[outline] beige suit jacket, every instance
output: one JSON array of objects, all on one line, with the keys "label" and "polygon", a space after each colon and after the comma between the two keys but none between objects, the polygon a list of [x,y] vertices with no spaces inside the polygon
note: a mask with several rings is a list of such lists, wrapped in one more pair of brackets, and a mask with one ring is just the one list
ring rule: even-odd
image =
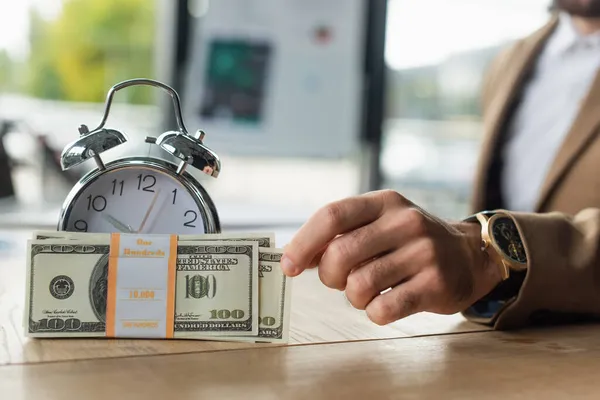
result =
[{"label": "beige suit jacket", "polygon": [[[528,271],[516,292],[491,322],[498,329],[518,328],[540,322],[553,324],[563,320],[571,321],[575,316],[587,319],[600,317],[600,71],[580,106],[579,112],[546,177],[537,202],[536,214],[512,213],[521,232],[528,255]],[[553,16],[547,25],[503,51],[491,64],[483,85],[482,102],[485,135],[475,179],[472,212],[502,208],[498,182],[499,154],[507,122],[518,100],[533,65],[545,42],[557,24],[557,18]]]}]

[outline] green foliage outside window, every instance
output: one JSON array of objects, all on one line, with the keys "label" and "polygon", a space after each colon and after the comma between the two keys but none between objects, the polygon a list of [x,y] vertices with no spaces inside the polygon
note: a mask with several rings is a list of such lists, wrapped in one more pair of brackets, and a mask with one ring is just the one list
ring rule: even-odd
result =
[{"label": "green foliage outside window", "polygon": [[[45,20],[33,9],[30,14],[30,53],[25,65],[25,73],[18,74],[14,65],[0,51],[0,89],[15,89],[40,98],[82,102],[103,102],[109,87],[122,80],[139,77],[154,78],[155,1],[145,0],[65,0],[60,15],[54,20]],[[136,104],[148,104],[153,102],[153,92],[144,88],[133,88],[118,94],[118,100]]]}]

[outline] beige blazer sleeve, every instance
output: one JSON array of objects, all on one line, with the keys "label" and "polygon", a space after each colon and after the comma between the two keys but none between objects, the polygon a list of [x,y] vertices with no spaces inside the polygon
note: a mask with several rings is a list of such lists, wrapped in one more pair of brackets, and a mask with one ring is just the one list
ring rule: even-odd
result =
[{"label": "beige blazer sleeve", "polygon": [[[504,299],[505,303],[489,321],[496,329],[511,329],[540,324],[552,324],[595,319],[600,316],[600,209],[590,207],[571,217],[561,213],[534,214],[510,212],[517,225],[524,243],[528,258],[528,268],[524,278],[515,284],[514,295]],[[476,315],[465,311],[467,318],[477,320]]]}]

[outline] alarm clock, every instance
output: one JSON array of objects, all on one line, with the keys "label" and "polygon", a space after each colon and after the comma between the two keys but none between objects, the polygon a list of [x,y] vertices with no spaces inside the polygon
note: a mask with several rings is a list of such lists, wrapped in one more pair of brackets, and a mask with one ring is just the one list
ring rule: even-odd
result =
[{"label": "alarm clock", "polygon": [[[138,234],[189,234],[220,233],[220,224],[216,207],[204,188],[186,169],[190,167],[197,169],[214,178],[218,177],[222,165],[217,154],[203,144],[205,133],[199,130],[193,135],[189,134],[183,121],[179,97],[176,91],[166,84],[151,79],[133,79],[118,83],[109,90],[106,100],[104,114],[99,126],[90,131],[86,125],[79,126],[80,137],[66,146],[61,155],[61,166],[64,171],[93,158],[97,166],[80,179],[67,196],[61,210],[58,225],[59,231],[90,232],[120,232]],[[177,160],[176,164],[161,158],[151,157],[127,157],[104,163],[100,154],[127,142],[127,137],[123,132],[105,127],[114,94],[119,90],[135,85],[147,85],[159,88],[167,92],[173,100],[178,131],[166,131],[157,137],[146,137],[145,142],[160,149]]]}]

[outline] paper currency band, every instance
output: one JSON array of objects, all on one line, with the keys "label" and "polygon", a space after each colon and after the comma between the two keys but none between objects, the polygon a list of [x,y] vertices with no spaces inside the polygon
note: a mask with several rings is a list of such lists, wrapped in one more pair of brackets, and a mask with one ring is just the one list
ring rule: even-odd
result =
[{"label": "paper currency band", "polygon": [[111,233],[108,269],[106,323],[106,337],[173,338],[174,330],[176,268],[177,252],[177,235],[136,235]]}]

